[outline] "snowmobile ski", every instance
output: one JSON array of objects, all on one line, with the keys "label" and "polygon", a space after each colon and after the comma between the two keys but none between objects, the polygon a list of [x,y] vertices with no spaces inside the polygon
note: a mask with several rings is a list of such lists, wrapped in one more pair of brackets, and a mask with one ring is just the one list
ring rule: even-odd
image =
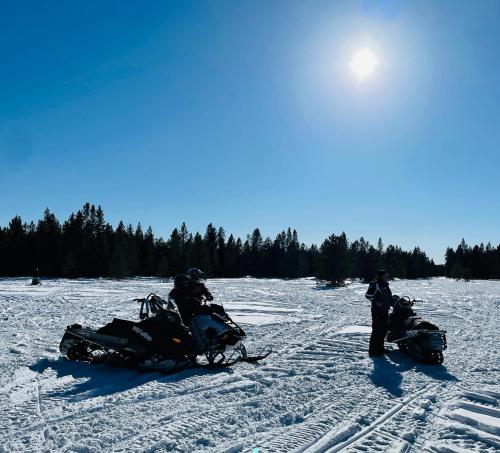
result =
[{"label": "snowmobile ski", "polygon": [[268,357],[273,351],[271,346],[270,345],[266,345],[261,349],[257,355],[248,355],[245,350],[245,352],[239,360],[245,362],[250,363],[255,363],[264,359]]}]

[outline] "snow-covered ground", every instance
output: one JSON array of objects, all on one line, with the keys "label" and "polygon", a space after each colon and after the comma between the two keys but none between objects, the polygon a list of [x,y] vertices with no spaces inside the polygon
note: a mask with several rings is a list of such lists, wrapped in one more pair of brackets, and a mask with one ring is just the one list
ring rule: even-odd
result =
[{"label": "snow-covered ground", "polygon": [[271,343],[276,352],[259,365],[239,364],[228,371],[189,370],[170,376],[75,363],[59,358],[58,345],[65,326],[75,322],[98,327],[114,317],[138,318],[138,305],[130,300],[153,291],[165,296],[171,284],[149,279],[136,279],[118,282],[103,280],[48,280],[40,287],[29,287],[27,279],[0,279],[0,452],[165,452],[169,451],[252,452],[358,452],[362,451],[431,452],[500,452],[500,373],[499,342],[500,282],[459,282],[443,279],[392,282],[393,293],[414,296],[423,300],[417,310],[449,332],[444,366],[419,365],[395,351],[386,358],[371,360],[367,355],[369,332],[369,303],[363,298],[366,286],[356,283],[341,289],[320,288],[310,279],[292,281],[245,279],[209,280],[208,286],[231,314],[247,328],[249,350]]}]

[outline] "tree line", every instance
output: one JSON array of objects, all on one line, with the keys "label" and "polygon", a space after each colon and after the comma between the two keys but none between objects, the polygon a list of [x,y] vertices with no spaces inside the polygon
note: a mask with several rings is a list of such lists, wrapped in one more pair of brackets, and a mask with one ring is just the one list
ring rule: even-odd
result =
[{"label": "tree line", "polygon": [[297,232],[289,228],[281,232],[273,239],[263,236],[258,228],[244,239],[227,234],[223,228],[209,224],[203,234],[189,232],[185,223],[173,230],[168,239],[156,238],[150,226],[144,232],[140,222],[135,228],[120,221],[115,229],[106,221],[102,208],[88,203],[62,223],[47,208],[38,223],[26,223],[18,216],[14,217],[6,227],[0,228],[0,275],[13,276],[33,275],[37,268],[41,275],[59,277],[102,277],[123,278],[131,276],[155,276],[166,278],[185,272],[188,267],[200,267],[211,277],[239,277],[243,276],[289,278],[312,276],[340,285],[348,278],[371,279],[378,268],[387,268],[392,277],[409,278],[427,277],[444,274],[443,266],[435,265],[419,247],[411,251],[405,251],[395,245],[384,247],[381,238],[375,247],[362,238],[349,243],[345,233],[329,236],[319,248],[315,245],[308,246],[299,241]]},{"label": "tree line", "polygon": [[455,250],[452,248],[447,248],[445,255],[445,276],[452,278],[469,280],[472,279],[500,279],[500,244],[495,248],[489,242],[485,247],[483,243],[472,246],[467,245],[463,238]]},{"label": "tree line", "polygon": [[336,285],[341,285],[348,278],[359,278],[364,281],[372,279],[377,269],[386,269],[391,277],[411,279],[432,277],[443,275],[444,270],[442,265],[437,265],[417,246],[411,251],[406,251],[396,245],[390,245],[385,248],[381,238],[379,238],[376,248],[363,238],[350,243],[344,233],[337,235],[331,235],[323,242],[319,250],[315,275],[319,278],[330,282]]}]

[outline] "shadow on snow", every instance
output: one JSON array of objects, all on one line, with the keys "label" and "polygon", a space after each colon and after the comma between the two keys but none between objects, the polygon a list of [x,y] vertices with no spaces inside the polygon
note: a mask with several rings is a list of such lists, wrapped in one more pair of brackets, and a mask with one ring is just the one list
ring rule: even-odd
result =
[{"label": "shadow on snow", "polygon": [[344,285],[326,284],[318,284],[317,286],[313,287],[313,290],[317,291],[334,290],[335,290],[348,287],[346,286],[348,285]]},{"label": "shadow on snow", "polygon": [[67,389],[59,389],[49,392],[48,396],[64,397],[75,400],[82,400],[124,392],[152,381],[168,384],[178,382],[194,376],[218,373],[232,373],[230,369],[209,370],[198,368],[193,368],[180,371],[174,374],[165,375],[158,372],[149,372],[113,367],[103,364],[90,364],[71,361],[60,357],[56,359],[41,359],[30,367],[32,371],[43,373],[48,370],[55,371],[57,379],[69,376],[74,378],[77,382],[67,382]]},{"label": "shadow on snow", "polygon": [[388,354],[390,360],[386,357],[378,357],[373,359],[373,368],[370,377],[372,383],[376,386],[385,388],[387,392],[396,397],[400,397],[404,394],[401,385],[403,378],[402,373],[411,370],[419,372],[424,374],[435,380],[456,382],[460,379],[449,373],[445,365],[432,365],[420,363],[396,350]]}]

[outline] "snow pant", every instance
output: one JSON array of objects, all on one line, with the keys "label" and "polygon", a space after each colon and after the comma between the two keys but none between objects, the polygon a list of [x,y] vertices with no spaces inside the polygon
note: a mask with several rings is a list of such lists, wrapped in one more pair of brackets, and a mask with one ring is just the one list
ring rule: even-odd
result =
[{"label": "snow pant", "polygon": [[372,331],[370,339],[369,348],[369,355],[382,355],[384,352],[384,343],[388,328],[388,309],[381,308],[372,306]]}]

